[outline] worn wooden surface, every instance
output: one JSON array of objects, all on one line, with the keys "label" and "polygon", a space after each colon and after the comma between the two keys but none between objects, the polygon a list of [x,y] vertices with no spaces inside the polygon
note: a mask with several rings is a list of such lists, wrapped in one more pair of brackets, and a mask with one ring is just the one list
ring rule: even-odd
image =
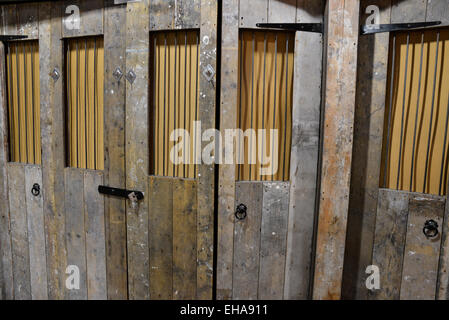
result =
[{"label": "worn wooden surface", "polygon": [[391,23],[424,22],[426,18],[427,0],[409,0],[405,1],[401,0],[392,0],[391,7]]},{"label": "worn wooden surface", "polygon": [[372,264],[378,266],[380,271],[380,290],[369,291],[369,298],[379,300],[399,300],[400,294],[401,278],[406,234],[408,213],[409,194],[406,192],[383,189],[380,189],[378,195],[378,205],[375,230]]},{"label": "worn wooden surface", "polygon": [[161,30],[184,29],[200,28],[200,16],[201,0],[149,0],[150,12],[150,30]]},{"label": "worn wooden surface", "polygon": [[263,200],[263,183],[257,182],[237,182],[236,186],[235,209],[239,204],[243,204],[247,206],[247,217],[243,220],[236,220],[234,228],[234,254],[232,298],[235,300],[245,300],[258,299],[259,275],[260,248],[261,236],[261,227]]},{"label": "worn wooden surface", "polygon": [[[202,300],[212,299],[213,275],[214,229],[215,170],[214,165],[202,164],[198,165],[197,178],[198,184],[197,239],[197,299]],[[200,58],[199,101],[199,106],[198,119],[201,123],[203,130],[211,128],[216,128],[215,118],[216,118],[216,87],[217,57],[217,25],[218,3],[213,1],[205,0],[201,0]],[[209,81],[204,72],[208,70],[214,70],[215,73]],[[210,142],[202,142],[202,150]]]},{"label": "worn wooden surface", "polygon": [[98,186],[103,184],[103,173],[88,170],[84,172],[84,217],[85,221],[84,232],[85,232],[87,285],[87,298],[90,300],[106,300],[107,298],[106,252],[104,202],[104,196],[98,193]]},{"label": "worn wooden surface", "polygon": [[447,25],[449,24],[449,0],[429,0],[427,3],[426,17],[426,21],[442,21],[442,24]]},{"label": "worn wooden surface", "polygon": [[[278,23],[294,21],[296,20],[297,9],[297,0],[268,0],[268,23]],[[320,5],[320,1],[314,1],[319,5]]]},{"label": "worn wooden surface", "polygon": [[42,187],[42,169],[38,166],[32,166],[30,165],[25,167],[25,194],[27,213],[28,235],[29,244],[30,266],[31,295],[33,300],[48,300],[47,281],[46,248],[45,245],[45,228],[43,212],[43,201],[41,192],[35,196],[31,191],[35,183]]},{"label": "worn wooden surface", "polygon": [[[60,3],[62,12],[62,27],[63,37],[71,37],[95,35],[103,34],[103,9],[105,0],[66,0],[62,3]],[[70,11],[67,14],[66,11],[70,5],[74,5],[78,6],[80,15],[80,29],[73,28],[73,26],[70,19],[72,19]]]},{"label": "worn wooden surface", "polygon": [[325,104],[325,111],[323,128],[321,191],[317,235],[313,299],[339,299],[341,295],[342,276],[345,244],[350,181],[350,174],[352,155],[352,142],[354,117],[358,37],[359,33],[359,1],[349,0],[330,0],[328,3],[327,40]]},{"label": "worn wooden surface", "polygon": [[436,295],[438,268],[441,239],[440,235],[433,239],[427,238],[423,232],[423,227],[428,220],[435,220],[441,227],[443,219],[445,203],[444,199],[433,199],[420,196],[415,196],[410,198],[409,203],[409,214],[407,226],[407,233],[402,274],[402,278],[400,300],[434,300]]},{"label": "worn wooden surface", "polygon": [[268,4],[269,0],[239,0],[239,12],[238,10],[239,18],[239,26],[242,28],[255,28],[257,23],[264,23],[268,22]]},{"label": "worn wooden surface", "polygon": [[150,255],[150,277],[151,281],[150,292],[150,298],[153,300],[171,300],[173,296],[173,202],[173,179],[164,177],[149,177],[149,203],[152,203],[149,207],[149,225],[150,231],[149,235]]},{"label": "worn wooden surface", "polygon": [[[127,3],[126,30],[126,73],[132,70],[137,76],[133,84],[126,80],[126,188],[132,190],[138,190],[147,194],[148,185],[147,181],[148,173],[148,88],[149,38],[148,34],[149,22],[148,0],[140,2]],[[128,274],[128,291],[130,299],[149,299],[150,294],[148,227],[148,197],[146,197],[135,206],[129,200],[127,204],[127,214]]]}]

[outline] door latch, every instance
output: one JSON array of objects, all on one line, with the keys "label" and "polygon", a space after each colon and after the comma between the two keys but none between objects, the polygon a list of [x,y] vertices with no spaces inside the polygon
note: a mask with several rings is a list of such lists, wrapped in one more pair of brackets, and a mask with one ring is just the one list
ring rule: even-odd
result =
[{"label": "door latch", "polygon": [[109,187],[100,185],[98,188],[99,193],[107,195],[109,195],[131,200],[132,202],[136,202],[145,198],[143,192],[116,188]]}]

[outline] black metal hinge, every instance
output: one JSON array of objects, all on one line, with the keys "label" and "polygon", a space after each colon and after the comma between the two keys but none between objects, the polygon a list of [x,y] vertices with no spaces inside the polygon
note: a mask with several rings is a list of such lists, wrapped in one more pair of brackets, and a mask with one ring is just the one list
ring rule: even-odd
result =
[{"label": "black metal hinge", "polygon": [[28,38],[28,36],[24,35],[0,35],[0,41],[10,41],[24,39]]},{"label": "black metal hinge", "polygon": [[319,33],[323,33],[323,25],[320,23],[257,23],[256,26],[260,28],[266,28],[279,29],[297,31],[301,31]]},{"label": "black metal hinge", "polygon": [[134,196],[137,200],[141,200],[144,199],[144,195],[142,192],[116,188],[109,187],[100,185],[98,188],[99,193],[103,194],[108,195],[129,199]]},{"label": "black metal hinge", "polygon": [[440,21],[433,21],[429,22],[424,22],[408,23],[386,24],[382,24],[366,25],[362,26],[361,31],[361,35],[390,32],[399,31],[403,31],[424,28],[439,25],[443,22]]}]

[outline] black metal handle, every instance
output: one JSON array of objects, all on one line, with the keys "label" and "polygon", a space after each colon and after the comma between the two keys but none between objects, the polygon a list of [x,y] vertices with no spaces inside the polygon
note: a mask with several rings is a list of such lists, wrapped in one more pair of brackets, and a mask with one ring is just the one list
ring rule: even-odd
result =
[{"label": "black metal handle", "polygon": [[115,196],[127,199],[131,198],[130,197],[130,195],[134,196],[137,200],[141,200],[144,199],[144,194],[140,191],[135,191],[117,188],[115,188],[104,186],[99,186],[98,189],[99,193],[109,195]]},{"label": "black metal handle", "polygon": [[244,220],[247,216],[247,206],[243,204],[239,204],[236,209],[235,216],[238,220]]},{"label": "black metal handle", "polygon": [[437,222],[433,220],[427,220],[424,225],[423,230],[424,235],[428,238],[433,238],[437,237],[439,233],[438,228],[439,227]]},{"label": "black metal handle", "polygon": [[32,188],[31,193],[34,194],[32,195],[36,197],[40,195],[40,186],[39,184],[35,183]]}]

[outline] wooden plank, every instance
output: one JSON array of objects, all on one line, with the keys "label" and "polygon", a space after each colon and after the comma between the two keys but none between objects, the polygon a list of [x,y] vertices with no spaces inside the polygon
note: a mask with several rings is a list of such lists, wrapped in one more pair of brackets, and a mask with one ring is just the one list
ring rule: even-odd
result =
[{"label": "wooden plank", "polygon": [[150,24],[150,30],[154,31],[155,30],[169,30],[174,29],[175,23],[176,10],[176,6],[177,0],[148,0],[149,4]]},{"label": "wooden plank", "polygon": [[268,0],[239,0],[239,19],[240,23],[239,24],[241,28],[255,28],[257,23],[264,23],[268,22]]},{"label": "wooden plank", "polygon": [[85,171],[84,176],[84,207],[85,213],[86,261],[87,283],[87,298],[90,300],[106,300],[107,298],[106,252],[106,249],[104,204],[104,196],[98,193],[98,186],[103,184],[103,173],[94,171]]},{"label": "wooden plank", "polygon": [[391,23],[424,22],[426,18],[427,0],[410,0],[406,1],[400,0],[392,0],[391,13]]},{"label": "wooden plank", "polygon": [[379,300],[395,300],[399,299],[404,252],[408,211],[409,194],[406,192],[383,189],[380,188],[378,196],[378,205],[376,221],[372,264],[378,266],[380,270],[380,290],[369,291],[369,298]]},{"label": "wooden plank", "polygon": [[40,100],[42,155],[42,170],[43,182],[42,189],[46,236],[48,289],[49,299],[63,299],[65,294],[65,271],[67,266],[66,259],[65,236],[64,182],[64,170],[65,162],[63,126],[64,122],[63,110],[62,79],[55,81],[48,75],[56,67],[62,72],[63,61],[61,35],[61,20],[60,3],[39,3],[39,34],[40,50],[39,54],[40,62]]},{"label": "wooden plank", "polygon": [[444,199],[438,200],[427,198],[423,195],[410,198],[409,205],[409,216],[407,226],[406,246],[405,247],[400,298],[402,300],[434,300],[436,294],[439,257],[441,240],[440,236],[434,239],[427,238],[422,231],[426,221],[431,220],[436,221],[440,227],[443,221],[445,203]]},{"label": "wooden plank", "polygon": [[[202,300],[210,300],[213,296],[212,290],[213,286],[213,265],[214,243],[215,177],[215,170],[214,165],[200,164],[197,172],[198,190],[197,242],[197,299]],[[216,119],[216,74],[209,80],[207,74],[207,70],[217,70],[217,25],[218,3],[215,1],[201,0],[200,60],[199,101],[199,121],[201,121],[202,128],[216,128],[215,117]],[[209,142],[202,141],[202,151]]]},{"label": "wooden plank", "polygon": [[17,4],[9,4],[11,5],[6,5],[2,6],[2,13],[3,19],[2,24],[3,28],[3,34],[7,35],[10,34],[16,34],[19,32],[18,27]]},{"label": "wooden plank", "polygon": [[297,0],[268,0],[268,23],[296,23],[297,4]]},{"label": "wooden plank", "polygon": [[30,261],[28,236],[27,213],[26,201],[24,201],[23,196],[25,192],[25,172],[23,164],[8,164],[9,201],[11,225],[12,253],[13,263],[14,295],[14,299],[19,300],[29,300],[33,297],[31,295],[30,276]]},{"label": "wooden plank", "polygon": [[[62,12],[63,37],[74,37],[95,35],[99,35],[103,34],[103,22],[104,4],[104,0],[66,0],[62,3],[60,3]],[[72,21],[71,10],[67,14],[68,7],[75,4],[79,9],[80,28],[78,29],[73,27]]]},{"label": "wooden plank", "polygon": [[18,23],[17,26],[18,34],[23,35],[28,35],[27,41],[29,39],[38,39],[39,37],[38,16],[39,18],[38,9],[38,3],[29,3],[25,4],[17,4],[17,11],[16,11]]},{"label": "wooden plank", "polygon": [[[149,41],[148,30],[149,26],[148,1],[127,3],[126,31],[126,72],[133,71],[137,77],[132,84],[127,81],[126,90],[126,188],[132,190],[138,190],[148,194],[148,154],[148,85]],[[127,213],[128,274],[129,299],[149,299],[149,261],[148,216],[148,197],[146,197],[135,206],[128,200]]]},{"label": "wooden plank", "polygon": [[235,245],[234,252],[233,279],[233,291],[232,300],[252,300],[258,298],[260,245],[261,237],[262,206],[263,204],[263,183],[257,182],[240,182],[236,184],[236,193],[235,208],[240,204],[244,204],[248,207],[247,216],[244,220],[236,220],[234,230],[234,241]]},{"label": "wooden plank", "polygon": [[40,166],[25,166],[25,192],[27,212],[28,234],[29,246],[30,264],[31,295],[33,300],[48,300],[47,279],[46,253],[45,242],[45,228],[43,210],[43,201],[41,192],[35,196],[31,191],[36,183],[41,189],[42,185],[42,171]]},{"label": "wooden plank", "polygon": [[173,299],[178,300],[192,300],[196,298],[197,254],[196,256],[197,234],[197,182],[194,180],[174,179],[173,182]]},{"label": "wooden plank", "polygon": [[443,24],[449,24],[449,0],[430,0],[427,2],[427,6],[426,21],[442,21]]},{"label": "wooden plank", "polygon": [[[149,202],[152,206],[149,206],[150,248],[150,277],[151,281],[150,292],[150,298],[153,300],[171,300],[173,296],[173,202],[173,179],[162,177],[149,177]],[[196,233],[196,229],[192,232]]]},{"label": "wooden plank", "polygon": [[[292,142],[290,177],[291,182],[286,265],[286,277],[284,295],[284,299],[307,299],[310,285],[311,264],[314,221],[316,209],[319,143],[322,71],[322,35],[305,32],[297,32],[295,41],[294,74]],[[324,4],[317,0],[314,4],[314,11],[308,7],[297,8],[302,22],[322,22],[323,17],[318,8]],[[317,13],[318,17],[309,17],[305,10],[310,10]],[[300,4],[310,6],[310,2]]]},{"label": "wooden plank", "polygon": [[200,5],[201,1],[199,0],[177,0],[175,3],[176,7],[175,20],[175,29],[185,29],[198,28],[200,24],[201,13],[200,9]]},{"label": "wooden plank", "polygon": [[75,168],[65,168],[65,183],[67,187],[65,191],[65,205],[66,217],[65,222],[67,253],[67,265],[73,265],[78,267],[80,276],[80,289],[75,289],[67,290],[66,299],[75,300],[87,300],[87,280],[86,276],[87,272],[86,261],[86,236],[85,232],[84,193],[84,175],[83,170]]},{"label": "wooden plank", "polygon": [[358,38],[359,32],[359,9],[360,1],[348,0],[328,0],[327,35],[326,46],[326,81],[324,109],[325,110],[323,128],[321,190],[317,235],[313,299],[339,299],[341,295],[341,289],[346,233],[346,227],[349,197],[353,128],[354,118]]},{"label": "wooden plank", "polygon": [[[235,185],[235,163],[230,164],[223,164],[219,166],[218,206],[217,223],[218,228],[217,259],[217,289],[216,295],[219,300],[232,299],[232,282],[234,225]],[[239,37],[238,20],[238,0],[224,0],[222,6],[222,11],[223,19],[222,27],[221,82],[220,129],[223,133],[227,129],[232,129],[236,127],[237,111],[235,105],[237,98],[238,74],[238,41]]]},{"label": "wooden plank", "polygon": [[267,300],[279,300],[283,298],[284,288],[286,253],[289,201],[289,194],[290,184],[287,182],[268,182],[263,184],[263,202],[261,227],[260,250],[259,290],[258,295],[258,299]]},{"label": "wooden plank", "polygon": [[[442,233],[440,258],[439,265],[437,286],[436,297],[437,300],[449,300],[449,207],[448,194],[446,197],[445,210],[443,222],[441,229],[440,229]],[[445,190],[449,190],[448,188]]]},{"label": "wooden plank", "polygon": [[[389,45],[389,33],[380,33],[369,37],[360,37],[357,73],[357,83],[354,134],[354,146],[348,219],[348,224],[343,281],[342,295],[344,299],[366,299],[368,293],[365,283],[366,275],[365,271],[367,266],[371,264],[377,207],[382,148],[383,139],[385,100],[387,84]],[[376,3],[380,9],[380,23],[386,24],[390,23],[391,7],[391,0],[383,0]],[[369,0],[361,0],[362,20],[363,24],[368,16],[365,12],[365,8],[373,3]]]},{"label": "wooden plank", "polygon": [[[9,149],[7,117],[7,108],[5,107],[7,102],[6,85],[4,80],[0,86],[0,108],[3,112],[0,112],[0,272],[0,285],[1,299],[12,300],[13,298],[13,282],[11,241],[10,226],[10,215],[8,193],[7,164],[9,155]],[[5,69],[5,48],[3,43],[0,43],[0,79],[5,79],[6,70]]]},{"label": "wooden plank", "polygon": [[[105,10],[104,25],[105,80],[104,101],[104,128],[105,160],[104,185],[122,187],[126,185],[125,158],[125,79],[123,76],[119,81],[112,75],[118,66],[124,74],[126,67],[126,31],[123,27],[126,23],[126,5],[113,5],[114,0],[108,0]],[[126,300],[128,295],[127,282],[127,260],[126,237],[126,201],[113,197],[105,197],[106,240],[108,299],[117,299]]]},{"label": "wooden plank", "polygon": [[296,22],[301,23],[316,23],[314,22],[323,23],[323,18],[325,2],[324,0],[313,1],[305,0],[297,0],[297,5]]}]

